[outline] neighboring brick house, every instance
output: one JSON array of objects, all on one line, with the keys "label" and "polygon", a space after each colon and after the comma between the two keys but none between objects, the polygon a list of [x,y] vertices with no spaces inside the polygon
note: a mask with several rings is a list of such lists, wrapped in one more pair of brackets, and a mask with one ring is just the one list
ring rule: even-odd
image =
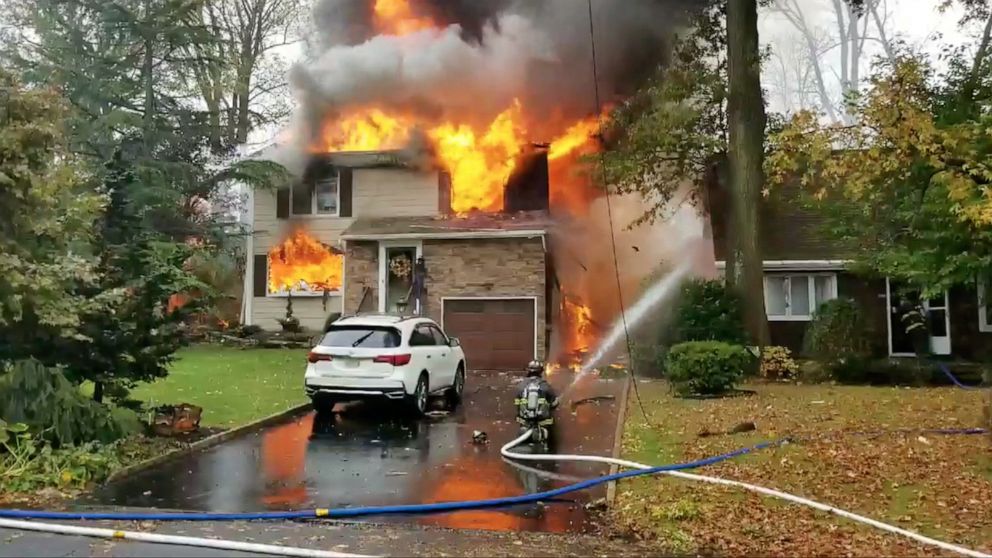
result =
[{"label": "neighboring brick house", "polygon": [[[831,240],[824,232],[825,222],[818,214],[800,206],[795,185],[779,189],[762,203],[760,244],[764,260],[766,309],[772,343],[800,352],[808,326],[817,307],[825,301],[839,297],[851,298],[857,302],[864,312],[870,328],[870,341],[876,356],[912,356],[912,344],[900,322],[898,285],[884,277],[866,277],[848,271],[851,252]],[[973,284],[959,286],[925,303],[929,319],[931,352],[971,360],[982,360],[992,355],[992,297],[985,297],[982,287]],[[706,193],[717,265],[724,267],[727,251],[726,220],[729,195],[714,180]]]},{"label": "neighboring brick house", "polygon": [[[253,290],[245,321],[271,330],[279,327],[277,320],[285,314],[287,292],[271,292],[267,283],[268,253],[298,227],[344,256],[342,288],[329,292],[293,291],[293,312],[307,329],[320,330],[329,315],[383,312],[427,315],[438,321],[449,334],[459,338],[472,368],[505,369],[522,367],[532,358],[546,358],[553,316],[560,306],[549,251],[550,220],[547,213],[547,187],[527,190],[526,195],[505,202],[506,207],[537,210],[484,214],[462,217],[450,215],[450,186],[445,173],[412,168],[399,153],[342,153],[318,157],[293,188],[277,192],[254,192],[250,220],[253,226],[251,245],[252,263],[246,283]],[[421,257],[427,274],[422,288],[414,288],[415,267]],[[507,192],[521,190],[519,183]]]}]

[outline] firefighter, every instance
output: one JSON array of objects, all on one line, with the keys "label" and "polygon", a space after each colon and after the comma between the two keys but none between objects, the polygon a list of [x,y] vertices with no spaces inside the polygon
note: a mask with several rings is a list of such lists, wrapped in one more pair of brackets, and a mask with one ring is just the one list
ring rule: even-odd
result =
[{"label": "firefighter", "polygon": [[559,405],[558,397],[551,386],[543,377],[545,367],[543,363],[535,360],[530,362],[526,367],[527,378],[521,385],[517,393],[515,404],[517,408],[517,419],[523,429],[530,429],[536,436],[531,438],[538,443],[546,443],[549,449],[552,447],[554,436],[554,419],[553,412]]},{"label": "firefighter", "polygon": [[900,320],[908,337],[909,337],[913,345],[914,351],[918,357],[925,357],[929,352],[928,348],[929,340],[929,336],[925,311],[922,306],[907,297],[903,299],[900,305]]}]

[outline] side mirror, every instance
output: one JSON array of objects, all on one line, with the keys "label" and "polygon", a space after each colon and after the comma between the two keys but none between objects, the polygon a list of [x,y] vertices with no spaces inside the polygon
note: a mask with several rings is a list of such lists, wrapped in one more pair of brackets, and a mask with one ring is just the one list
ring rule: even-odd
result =
[{"label": "side mirror", "polygon": [[449,343],[448,343],[450,347],[459,347],[460,343],[459,339],[454,337],[450,337],[449,339]]}]

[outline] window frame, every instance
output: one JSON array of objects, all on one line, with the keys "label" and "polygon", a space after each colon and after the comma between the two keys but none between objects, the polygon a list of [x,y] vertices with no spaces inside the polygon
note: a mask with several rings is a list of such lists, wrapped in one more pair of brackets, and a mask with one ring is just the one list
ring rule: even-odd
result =
[{"label": "window frame", "polygon": [[[819,305],[830,300],[838,298],[838,282],[836,273],[794,272],[782,272],[770,273],[766,272],[763,277],[763,286],[765,298],[765,309],[767,321],[812,321],[812,317]],[[807,314],[792,315],[791,303],[792,281],[793,277],[803,277],[807,279],[808,297],[810,308]],[[784,279],[786,314],[773,315],[768,312],[768,300],[769,278]],[[829,278],[830,284],[829,298],[824,300],[816,300],[816,278]]]},{"label": "window frame", "polygon": [[985,301],[986,297],[992,296],[992,293],[986,292],[986,281],[979,277],[977,283],[977,292],[976,294],[978,310],[979,328],[979,332],[984,333],[992,333],[992,316],[988,311],[988,307]]},{"label": "window frame", "polygon": [[[339,171],[335,169],[333,175],[325,176],[312,182],[310,190],[310,213],[296,213],[293,199],[296,188],[289,188],[289,216],[295,218],[335,218],[340,217],[341,209],[341,176]],[[317,196],[317,191],[319,183],[328,181],[333,179],[336,186],[336,210],[332,213],[323,213],[318,211]]]},{"label": "window frame", "polygon": [[437,335],[440,335],[440,342],[438,346],[446,346],[450,345],[450,338],[436,325],[432,324],[428,324],[429,328],[435,335],[435,340],[438,341]]},{"label": "window frame", "polygon": [[[430,324],[426,323],[422,323],[415,325],[411,331],[410,337],[407,344],[411,347],[434,347],[439,346],[430,328]],[[423,344],[419,343],[415,344],[413,342],[416,335],[424,335],[419,332],[420,328],[425,328],[428,332],[426,336],[432,342],[428,344]]]}]

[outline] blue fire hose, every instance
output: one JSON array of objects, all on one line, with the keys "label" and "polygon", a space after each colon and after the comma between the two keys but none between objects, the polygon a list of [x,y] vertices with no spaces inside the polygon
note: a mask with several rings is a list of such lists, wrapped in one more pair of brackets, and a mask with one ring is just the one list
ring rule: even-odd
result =
[{"label": "blue fire hose", "polygon": [[968,390],[974,390],[981,389],[981,386],[972,386],[966,385],[959,381],[959,379],[953,374],[951,372],[945,364],[940,362],[935,362],[938,367],[947,377],[953,384],[960,388]]},{"label": "blue fire hose", "polygon": [[[619,480],[671,471],[678,471],[700,468],[769,448],[778,447],[796,440],[785,438],[780,440],[761,443],[716,456],[690,462],[615,473],[579,482],[543,492],[516,496],[467,501],[442,502],[438,503],[327,509],[322,508],[306,510],[274,512],[214,513],[167,512],[163,513],[115,512],[73,512],[26,510],[0,510],[0,518],[28,519],[69,520],[169,521],[218,521],[283,520],[324,518],[346,518],[381,515],[397,515],[428,514],[480,509],[497,508],[552,501],[560,496]],[[907,430],[898,432],[916,431],[925,433],[951,435],[971,435],[988,433],[987,429],[975,428],[961,429],[933,429]]]},{"label": "blue fire hose", "polygon": [[649,469],[621,472],[583,481],[548,491],[517,496],[468,501],[364,507],[273,512],[225,513],[192,513],[180,512],[158,513],[114,512],[68,512],[21,510],[0,510],[0,518],[66,520],[172,521],[216,521],[281,520],[323,518],[346,518],[378,515],[425,514],[504,507],[549,501],[560,496],[618,480],[670,471],[693,469],[710,465],[761,450],[786,444],[791,440],[787,439],[762,443],[720,455],[686,463],[660,466]]}]

